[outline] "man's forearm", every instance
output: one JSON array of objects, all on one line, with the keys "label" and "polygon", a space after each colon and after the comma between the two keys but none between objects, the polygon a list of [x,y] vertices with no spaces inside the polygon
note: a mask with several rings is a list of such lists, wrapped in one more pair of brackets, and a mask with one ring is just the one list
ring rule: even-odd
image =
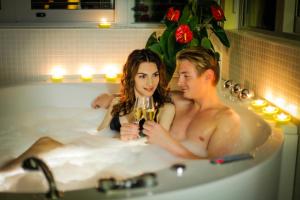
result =
[{"label": "man's forearm", "polygon": [[178,141],[173,138],[172,137],[172,141],[163,147],[167,150],[174,155],[180,157],[188,159],[204,159],[196,155],[190,151],[183,145]]}]

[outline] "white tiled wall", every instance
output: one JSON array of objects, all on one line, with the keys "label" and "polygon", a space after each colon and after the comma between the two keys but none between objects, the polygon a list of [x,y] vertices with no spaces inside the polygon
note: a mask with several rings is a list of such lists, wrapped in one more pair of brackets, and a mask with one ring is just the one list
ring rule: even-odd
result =
[{"label": "white tiled wall", "polygon": [[[66,69],[67,73],[71,75],[77,74],[81,66],[85,64],[95,68],[97,73],[103,73],[103,68],[108,64],[117,64],[120,70],[130,52],[135,49],[144,47],[149,36],[155,30],[152,28],[119,28],[103,29],[87,28],[70,29],[63,28],[59,29],[49,28],[0,28],[0,85],[21,82],[47,79],[53,67],[59,65]],[[226,49],[218,42],[213,43],[216,48],[222,51],[222,77],[225,79],[232,79],[255,91],[258,96],[264,97],[268,92],[277,97],[282,97],[291,104],[295,105],[298,109],[298,118],[300,118],[300,74],[300,42],[278,39],[248,32],[238,31],[229,31],[228,34],[231,44],[230,48]]]},{"label": "white tiled wall", "polygon": [[154,30],[152,29],[119,29],[114,29],[0,29],[0,84],[14,83],[19,82],[45,79],[45,75],[49,74],[54,66],[59,65],[67,70],[67,74],[77,74],[80,67],[85,64],[95,68],[97,73],[103,73],[103,67],[108,64],[117,64],[121,69],[129,53],[136,48],[143,48],[149,36]]},{"label": "white tiled wall", "polygon": [[293,105],[296,107],[295,116],[300,120],[300,48],[300,41],[295,41],[273,37],[247,31],[229,31],[228,34],[231,42],[231,46],[229,49],[223,50],[222,65],[222,75],[224,79],[231,79],[242,84],[246,87],[254,90],[257,96],[266,98],[271,95],[273,100],[272,102],[276,104],[276,99],[281,98],[285,100],[286,106]]}]

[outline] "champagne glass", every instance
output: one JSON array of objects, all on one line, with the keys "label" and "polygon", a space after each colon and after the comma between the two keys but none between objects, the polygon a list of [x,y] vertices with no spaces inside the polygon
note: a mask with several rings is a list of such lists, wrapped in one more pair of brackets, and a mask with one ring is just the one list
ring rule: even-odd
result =
[{"label": "champagne glass", "polygon": [[143,113],[145,120],[147,120],[154,121],[155,117],[156,110],[155,109],[154,101],[152,96],[148,97],[144,97],[144,104]]},{"label": "champagne glass", "polygon": [[142,97],[136,97],[136,99],[134,107],[134,113],[135,123],[138,124],[139,124],[139,122],[143,117],[144,102],[144,98]]}]

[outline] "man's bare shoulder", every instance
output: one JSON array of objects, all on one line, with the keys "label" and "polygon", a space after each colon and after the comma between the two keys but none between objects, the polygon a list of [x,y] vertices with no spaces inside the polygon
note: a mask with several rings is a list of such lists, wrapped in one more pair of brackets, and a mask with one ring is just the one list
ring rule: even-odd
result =
[{"label": "man's bare shoulder", "polygon": [[219,124],[219,125],[228,127],[233,126],[240,125],[240,117],[238,113],[236,112],[231,108],[227,106],[223,106],[225,107],[219,111],[221,112],[218,112],[217,116]]}]

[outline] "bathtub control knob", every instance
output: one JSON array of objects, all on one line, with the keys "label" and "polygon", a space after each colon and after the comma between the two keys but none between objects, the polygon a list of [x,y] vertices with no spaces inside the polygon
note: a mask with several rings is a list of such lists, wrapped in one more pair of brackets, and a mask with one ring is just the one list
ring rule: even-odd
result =
[{"label": "bathtub control knob", "polygon": [[233,85],[233,81],[231,80],[226,80],[224,83],[223,87],[227,89],[231,88]]},{"label": "bathtub control knob", "polygon": [[106,192],[115,188],[116,186],[116,180],[113,178],[109,178],[105,179],[100,179],[99,182],[99,191],[104,192]]},{"label": "bathtub control knob", "polygon": [[171,166],[171,169],[175,171],[176,171],[177,176],[182,176],[185,170],[186,170],[186,166],[183,164],[175,164]]},{"label": "bathtub control knob", "polygon": [[142,175],[141,174],[140,180],[141,178],[142,185],[147,188],[149,187],[153,187],[157,185],[157,183],[156,174],[152,173],[146,173]]},{"label": "bathtub control knob", "polygon": [[115,180],[114,178],[102,179],[99,180],[99,186],[98,190],[102,192],[107,192],[111,190],[119,190],[137,188],[147,188],[156,186],[157,184],[156,174],[154,173],[146,173],[136,177],[130,178],[123,180]]},{"label": "bathtub control knob", "polygon": [[243,100],[252,98],[254,96],[253,91],[246,89],[242,89],[240,93],[239,92],[239,96],[238,96],[240,100]]},{"label": "bathtub control knob", "polygon": [[231,89],[231,94],[234,95],[238,95],[240,93],[241,89],[242,89],[240,84],[235,84]]}]

